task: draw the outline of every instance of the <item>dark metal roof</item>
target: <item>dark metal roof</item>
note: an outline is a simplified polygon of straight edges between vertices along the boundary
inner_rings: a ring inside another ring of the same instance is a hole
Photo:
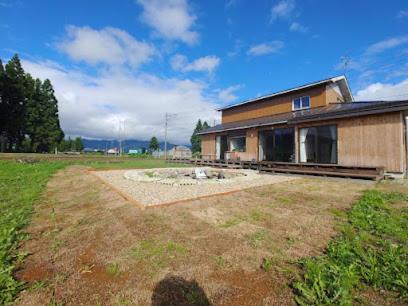
[[[403,110],[408,110],[408,100],[404,100],[400,101],[366,101],[347,103],[334,103],[326,106],[304,110],[285,113],[264,117],[241,121],[222,124],[211,127],[198,134],[205,134],[256,127],[263,126],[267,126],[281,124],[291,124],[324,120],[340,118],[360,116],[365,115],[392,112]]]

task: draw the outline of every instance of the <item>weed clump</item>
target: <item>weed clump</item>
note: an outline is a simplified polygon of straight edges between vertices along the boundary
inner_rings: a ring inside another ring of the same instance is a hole
[[[393,207],[392,203],[407,201],[408,197],[402,194],[394,193],[385,193],[378,191],[371,190],[365,192],[348,214],[348,223],[343,227],[341,235],[330,242],[325,255],[313,258],[307,258],[301,261],[304,272],[303,279],[294,283],[295,295],[296,302],[301,305],[351,305],[355,299],[355,291],[363,286],[370,286],[376,289],[382,289],[396,292],[402,298],[408,298],[408,209]]]

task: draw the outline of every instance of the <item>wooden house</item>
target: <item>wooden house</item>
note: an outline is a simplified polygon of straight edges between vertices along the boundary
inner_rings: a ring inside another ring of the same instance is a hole
[[[407,174],[407,147],[406,142],[408,115],[408,101],[354,101],[347,79],[343,76],[327,79],[246,101],[219,109],[222,119],[221,123],[200,133],[202,138],[202,158],[214,160],[268,161],[309,164],[328,164],[352,167],[383,167],[387,173],[398,175]]]

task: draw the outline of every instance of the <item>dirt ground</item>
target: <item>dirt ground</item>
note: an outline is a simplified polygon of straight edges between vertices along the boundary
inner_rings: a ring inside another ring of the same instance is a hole
[[[148,208],[143,210],[127,201],[95,177],[85,172],[82,166],[72,166],[56,174],[50,181],[28,229],[31,238],[24,243],[23,250],[30,253],[16,275],[19,279],[28,282],[28,288],[21,293],[16,304],[23,305],[124,305],[294,305],[290,284],[297,272],[295,261],[301,257],[320,254],[328,242],[336,233],[336,226],[341,219],[342,212],[349,207],[362,190],[373,187],[375,183],[340,179],[306,178],[260,187],[234,193],[162,207]],[[267,273],[260,267],[265,258],[271,263],[271,269]]]

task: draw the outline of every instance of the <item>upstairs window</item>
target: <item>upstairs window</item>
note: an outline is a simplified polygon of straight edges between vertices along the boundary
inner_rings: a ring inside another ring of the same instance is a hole
[[[292,110],[294,111],[299,110],[306,109],[310,108],[310,97],[308,96],[304,96],[306,97],[302,97],[293,99],[292,104]]]

